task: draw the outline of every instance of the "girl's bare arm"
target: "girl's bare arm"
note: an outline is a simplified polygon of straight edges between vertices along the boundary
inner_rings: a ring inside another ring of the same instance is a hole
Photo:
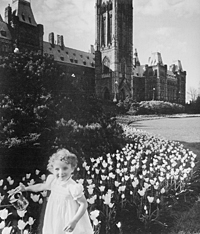
[[[82,196],[81,197],[77,199],[78,204],[79,202],[79,207],[75,215],[71,221],[69,222],[64,230],[65,231],[73,231],[77,223],[81,218],[83,216],[87,209],[88,205],[87,201],[84,195]]]
[[[20,192],[29,191],[34,192],[38,192],[46,190],[50,190],[50,185],[53,179],[53,175],[49,175],[47,179],[44,183],[40,183],[28,186],[23,185],[25,184],[20,183],[19,186],[15,189],[14,193],[17,192],[22,191]]]

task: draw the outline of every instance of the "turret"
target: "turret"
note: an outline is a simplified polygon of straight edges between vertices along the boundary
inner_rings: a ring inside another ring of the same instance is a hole
[[[12,16],[12,9],[9,4],[5,9],[5,21],[9,26],[11,24]]]
[[[139,61],[137,49],[135,49],[135,52],[133,58],[133,64],[136,68],[136,66],[140,66],[140,61]]]

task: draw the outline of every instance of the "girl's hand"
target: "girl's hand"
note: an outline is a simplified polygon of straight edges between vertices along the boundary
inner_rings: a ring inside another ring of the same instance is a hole
[[[24,184],[20,183],[19,186],[14,189],[13,193],[22,192],[26,191],[26,188]]]
[[[71,223],[70,221],[64,230],[66,232],[73,232],[74,228],[75,229],[77,222],[76,221],[72,221]]]

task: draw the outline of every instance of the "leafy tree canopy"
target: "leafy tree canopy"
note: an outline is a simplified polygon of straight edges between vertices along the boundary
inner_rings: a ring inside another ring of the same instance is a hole
[[[72,83],[72,77],[67,77],[63,69],[55,62],[53,58],[30,52],[32,53],[25,53],[11,54],[3,59],[0,64],[0,116],[1,120],[0,127],[0,140],[10,146],[17,144],[22,141],[37,144],[41,144],[40,140],[50,139],[53,141],[54,134],[53,133],[57,121],[61,119],[69,120],[73,118],[76,122],[84,125],[91,122],[98,121],[98,117],[102,116],[102,111],[98,101],[93,96],[74,87]]]

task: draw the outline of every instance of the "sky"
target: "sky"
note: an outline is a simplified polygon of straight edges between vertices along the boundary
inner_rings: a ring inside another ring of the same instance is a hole
[[[160,52],[162,57],[163,63],[169,67],[175,60],[180,60],[182,64],[183,70],[187,72],[186,81],[186,92],[189,93],[195,90],[200,93],[200,0],[133,0],[134,4],[134,22],[133,29],[134,47],[138,52],[140,62],[142,65],[148,63],[148,59],[153,52]],[[50,32],[54,32],[55,36],[59,34],[64,36],[64,40],[65,46],[80,50],[87,51],[90,49],[90,45],[94,45],[95,41],[95,4],[96,0],[31,0],[31,4],[34,14],[36,22],[44,25],[44,40],[48,42],[48,36]],[[12,3],[12,0],[0,0],[0,13],[4,20],[4,10],[7,5]],[[190,96],[188,93],[186,101],[190,101]]]

